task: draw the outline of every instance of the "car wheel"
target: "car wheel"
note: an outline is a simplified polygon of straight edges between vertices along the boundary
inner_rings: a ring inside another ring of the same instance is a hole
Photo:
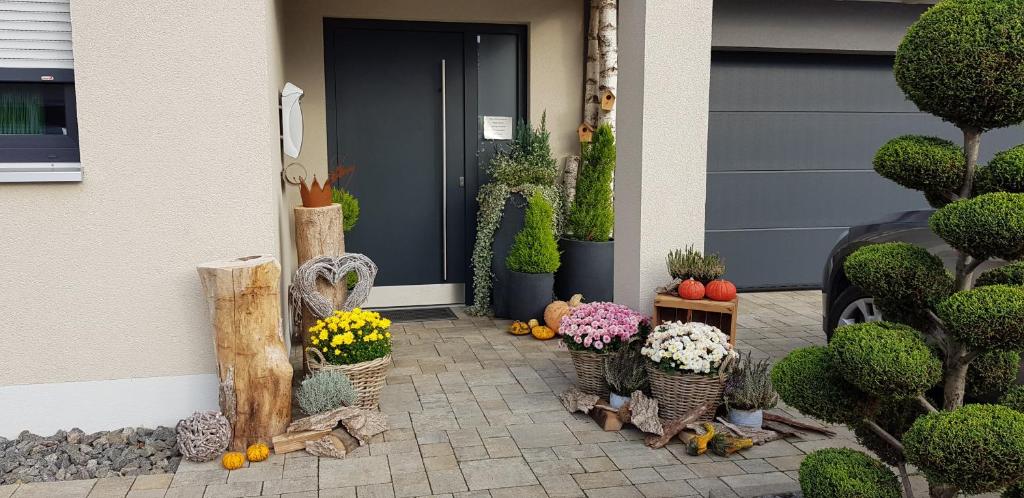
[[[834,330],[838,327],[855,323],[874,322],[883,320],[882,312],[875,304],[873,298],[857,288],[852,286],[841,292],[829,308],[829,317],[827,335],[830,340]]]

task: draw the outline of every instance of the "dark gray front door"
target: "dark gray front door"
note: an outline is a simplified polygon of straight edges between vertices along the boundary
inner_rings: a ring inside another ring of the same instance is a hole
[[[349,251],[366,253],[380,267],[377,286],[403,286],[465,282],[465,255],[464,190],[459,180],[465,176],[463,148],[464,140],[465,94],[463,80],[464,57],[463,34],[450,32],[360,29],[339,29],[334,36],[334,60],[338,158],[342,164],[356,168],[350,179],[343,182],[360,201],[361,217],[355,229],[345,237]]]
[[[816,288],[821,286],[821,272],[829,250],[849,226],[869,222],[893,212],[928,208],[922,195],[882,178],[872,170],[872,156],[887,140],[903,134],[937,135],[961,143],[963,138],[953,126],[922,112],[904,98],[892,75],[892,57],[859,55],[739,53],[714,53],[712,58],[706,215],[706,249],[722,254],[728,269],[727,277],[743,288]],[[1020,128],[993,131],[984,137],[983,160],[1020,142]]]

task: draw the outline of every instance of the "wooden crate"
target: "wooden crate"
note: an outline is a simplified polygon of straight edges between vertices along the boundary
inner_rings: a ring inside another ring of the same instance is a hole
[[[714,301],[705,299],[699,300],[689,300],[665,294],[657,294],[654,303],[654,312],[652,316],[652,327],[668,321],[694,322],[702,322],[717,327],[729,336],[729,343],[735,347],[736,329],[738,310],[738,298],[725,302]]]

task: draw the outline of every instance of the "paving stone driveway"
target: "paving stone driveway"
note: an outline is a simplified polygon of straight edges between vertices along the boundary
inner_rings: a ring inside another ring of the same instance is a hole
[[[574,370],[567,353],[557,350],[557,341],[544,342],[504,333],[505,321],[464,317],[459,320],[408,324],[395,327],[394,365],[382,396],[381,410],[389,416],[390,430],[346,459],[319,459],[298,451],[230,472],[220,468],[218,461],[201,464],[182,463],[176,474],[0,487],[0,498],[60,497],[121,498],[219,498],[261,496],[296,498],[351,498],[433,496],[500,497],[736,497],[797,490],[797,469],[805,453],[827,446],[857,446],[849,432],[837,427],[838,438],[791,439],[758,446],[726,459],[710,455],[690,457],[678,441],[655,451],[644,446],[639,431],[602,432],[588,416],[567,414],[555,396],[573,384]],[[760,357],[778,358],[796,347],[824,343],[820,315],[820,292],[747,293],[741,296],[738,347]],[[925,491],[923,480],[915,475],[915,488]]]

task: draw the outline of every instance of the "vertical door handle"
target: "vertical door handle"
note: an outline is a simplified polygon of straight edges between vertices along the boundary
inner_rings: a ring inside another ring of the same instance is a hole
[[[447,282],[448,267],[447,256],[448,245],[447,236],[447,128],[446,105],[446,59],[441,59],[441,117],[442,131],[441,135],[442,165],[442,251],[443,281]]]

